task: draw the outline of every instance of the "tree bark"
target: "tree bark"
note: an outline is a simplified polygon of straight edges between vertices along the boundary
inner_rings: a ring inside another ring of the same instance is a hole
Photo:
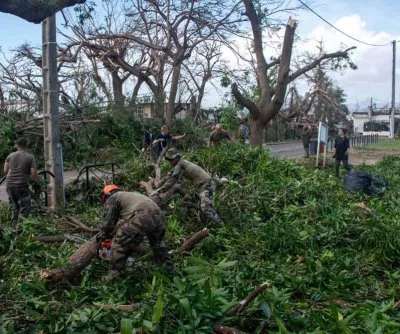
[[[63,235],[59,235],[41,236],[36,237],[33,239],[43,243],[57,243],[67,241],[82,244],[86,242],[87,241],[79,236],[64,234]]]
[[[71,256],[66,264],[58,268],[40,271],[40,279],[51,282],[58,282],[64,280],[69,280],[73,278],[81,272],[84,268],[90,264],[93,258],[97,253],[97,249],[96,236],[94,236],[84,244]]]
[[[73,217],[68,216],[66,217],[65,218],[67,223],[72,226],[86,232],[94,233],[98,233],[100,231],[99,229],[90,227],[83,223],[77,219]]]
[[[220,334],[245,334],[247,333],[238,330],[234,328],[220,325],[213,325],[213,329],[215,333]]]
[[[30,22],[36,23],[40,23],[46,18],[67,7],[85,3],[87,0],[49,0],[45,1],[29,0],[0,0],[0,12],[12,14],[24,19]]]
[[[170,91],[166,113],[166,124],[169,125],[172,123],[173,117],[175,113],[175,103],[177,94],[181,70],[181,64],[179,63],[174,65],[173,70]]]
[[[118,71],[116,68],[115,70],[111,72],[112,82],[113,93],[114,99],[114,104],[118,106],[122,106],[124,105],[125,97],[123,93],[123,86],[124,80],[119,77]]]
[[[197,244],[202,240],[209,235],[209,231],[208,227],[198,231],[193,234],[186,240],[184,242],[178,249],[173,252],[177,254],[178,254],[189,251],[190,250]]]
[[[0,85],[0,110],[4,110],[6,109],[5,104],[4,94],[2,89]]]
[[[253,119],[251,123],[251,127],[250,142],[252,146],[262,146],[264,138],[264,132],[265,126],[263,120],[259,118],[257,119]]]

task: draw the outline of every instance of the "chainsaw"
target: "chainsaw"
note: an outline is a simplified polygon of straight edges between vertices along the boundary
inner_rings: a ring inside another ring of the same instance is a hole
[[[97,250],[97,257],[101,259],[102,260],[109,261],[111,260],[112,252],[111,245],[112,247],[112,240],[104,240],[100,242],[99,242]]]

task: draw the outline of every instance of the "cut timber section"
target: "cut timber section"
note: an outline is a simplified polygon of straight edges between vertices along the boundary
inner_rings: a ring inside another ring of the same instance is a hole
[[[96,236],[94,236],[89,240],[87,241],[71,256],[66,264],[60,267],[52,269],[44,270],[40,271],[40,279],[50,282],[58,282],[64,280],[69,280],[75,277],[87,266],[91,263],[92,259],[97,255],[97,249]],[[205,228],[196,232],[187,239],[174,253],[182,253],[188,251],[207,236],[209,235],[209,229]],[[139,247],[138,251],[145,252],[147,249],[145,244],[144,244]],[[147,255],[152,253],[148,253],[144,256],[147,258]]]
[[[69,258],[68,263],[61,267],[53,269],[46,270],[40,271],[40,279],[48,281],[56,282],[64,280],[69,280],[73,278],[78,274],[86,267],[90,264],[93,258],[97,253],[97,249],[96,236],[94,236],[86,242]]]

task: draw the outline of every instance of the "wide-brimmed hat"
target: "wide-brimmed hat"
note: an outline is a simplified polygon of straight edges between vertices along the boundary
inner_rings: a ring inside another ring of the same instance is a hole
[[[180,157],[180,155],[179,151],[175,148],[171,148],[167,150],[165,154],[165,158],[169,160],[173,160],[178,157]]]

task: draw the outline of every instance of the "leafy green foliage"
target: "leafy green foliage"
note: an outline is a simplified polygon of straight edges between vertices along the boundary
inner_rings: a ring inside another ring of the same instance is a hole
[[[212,174],[227,177],[229,181],[220,185],[214,200],[217,209],[225,223],[225,228],[214,231],[187,256],[175,256],[175,276],[165,277],[154,262],[136,257],[129,274],[107,285],[100,282],[100,277],[107,272],[107,265],[96,260],[73,283],[47,287],[37,276],[41,269],[60,266],[77,247],[71,244],[47,245],[33,240],[36,235],[55,233],[59,228],[52,217],[34,216],[22,222],[23,232],[17,237],[8,224],[10,216],[6,206],[0,207],[1,226],[0,259],[0,333],[31,332],[61,333],[84,332],[98,333],[129,332],[140,327],[147,333],[211,333],[212,324],[223,323],[251,333],[398,333],[400,320],[397,302],[400,291],[399,251],[400,247],[400,207],[398,203],[400,158],[388,157],[376,166],[362,168],[374,174],[383,175],[391,185],[381,197],[375,198],[345,192],[334,175],[334,166],[319,170],[287,160],[271,157],[267,150],[226,143],[216,148],[184,151],[184,157],[201,165]],[[179,203],[174,200],[167,209],[168,226],[166,243],[172,249],[181,244],[181,239],[204,226],[206,222],[196,211],[188,217],[183,216]],[[147,177],[152,171],[136,156],[120,167],[119,184],[128,190],[136,189],[138,181]],[[100,204],[89,206],[83,202],[65,208],[83,221],[94,226],[100,223]],[[265,281],[271,285],[237,316],[224,317],[225,312]],[[123,313],[117,309],[120,304],[133,305],[133,312]],[[106,304],[112,306],[108,312],[101,307]],[[170,167],[163,164],[164,172]]]
[[[10,122],[6,120],[2,120],[0,124],[0,161],[4,161],[7,155],[11,152],[12,152],[13,144],[15,139],[14,136],[14,130],[13,126]]]

